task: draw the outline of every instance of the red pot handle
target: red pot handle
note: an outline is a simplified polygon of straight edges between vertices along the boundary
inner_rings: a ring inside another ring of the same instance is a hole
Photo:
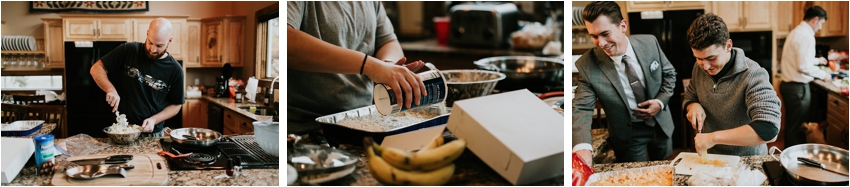
[[[552,92],[549,92],[538,95],[538,98],[542,100],[550,97],[560,96],[564,96],[564,92],[562,91],[556,91]]]

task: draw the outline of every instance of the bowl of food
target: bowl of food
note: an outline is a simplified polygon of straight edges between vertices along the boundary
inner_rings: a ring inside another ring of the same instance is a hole
[[[442,73],[445,77],[448,91],[446,102],[446,106],[452,106],[454,101],[489,95],[493,90],[498,82],[506,78],[505,74],[498,72],[482,70],[443,70]]]
[[[132,124],[126,125],[116,125],[118,124],[104,128],[104,131],[108,136],[111,139],[117,144],[124,145],[130,144],[138,139],[142,130],[141,126]]]

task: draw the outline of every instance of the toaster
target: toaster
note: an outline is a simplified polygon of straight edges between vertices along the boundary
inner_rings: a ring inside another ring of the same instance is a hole
[[[518,20],[519,14],[516,6],[512,3],[494,4],[483,4],[465,4],[453,6],[450,10],[451,15],[449,44],[453,46],[480,47],[497,48],[506,47],[510,38],[510,34],[518,29]]]

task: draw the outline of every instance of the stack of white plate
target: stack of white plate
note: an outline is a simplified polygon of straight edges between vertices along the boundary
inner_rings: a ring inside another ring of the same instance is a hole
[[[582,12],[584,8],[585,7],[572,7],[573,15],[572,13],[573,19],[572,17],[573,24],[571,25],[584,25],[584,22],[581,17]]]
[[[37,50],[35,37],[31,36],[2,36],[2,50],[9,51],[35,51]]]

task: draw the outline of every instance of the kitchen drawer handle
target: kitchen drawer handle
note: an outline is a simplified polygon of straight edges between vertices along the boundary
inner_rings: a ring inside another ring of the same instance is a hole
[[[245,122],[243,122],[242,125],[243,127],[247,127],[247,123]]]
[[[832,103],[836,105],[840,104],[839,103],[839,101],[837,100],[833,100],[833,102]]]

